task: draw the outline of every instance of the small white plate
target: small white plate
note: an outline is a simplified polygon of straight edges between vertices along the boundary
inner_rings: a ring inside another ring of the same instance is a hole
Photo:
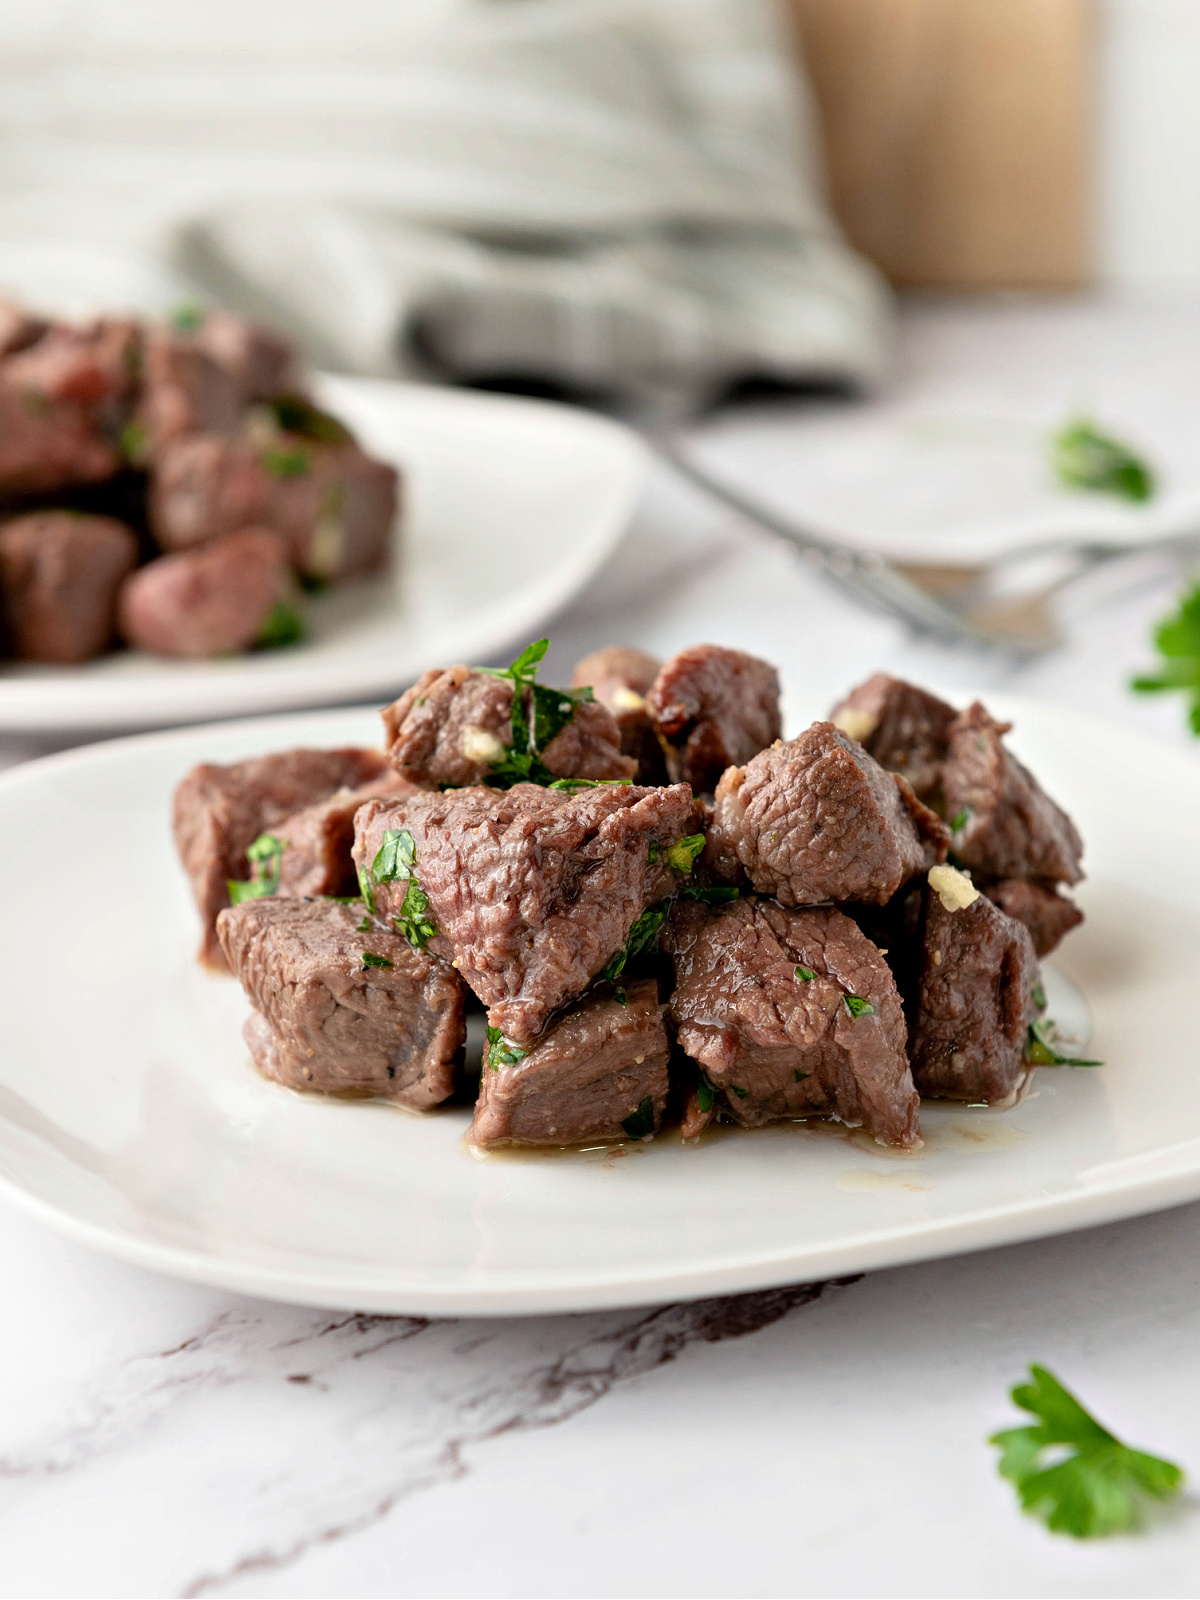
[[[1200,941],[1200,765],[1181,752],[1096,720],[996,697],[994,711],[1017,722],[1013,746],[1077,818],[1088,843],[1089,879],[1079,894],[1089,919],[1056,957],[1055,1009],[1076,984],[1093,1006],[1099,1070],[1038,1069],[1025,1100],[1008,1112],[925,1105],[925,1151],[901,1157],[844,1130],[789,1127],[681,1146],[677,1136],[594,1155],[470,1157],[465,1109],[417,1117],[384,1106],[301,1097],[257,1078],[239,1038],[246,1005],[239,986],[195,967],[196,922],[168,834],[168,801],[173,784],[194,761],[235,759],[294,744],[374,740],[379,726],[373,712],[327,712],[142,736],[42,760],[0,776],[0,965],[7,989],[0,1059],[0,1190],[38,1217],[110,1253],[200,1281],[285,1300],[393,1312],[476,1315],[578,1310],[758,1288],[976,1249],[1145,1212],[1200,1196],[1200,1085],[1193,1024]]]
[[[618,541],[638,498],[647,466],[642,441],[619,424],[575,408],[515,398],[364,379],[322,377],[316,386],[319,399],[351,427],[367,450],[397,465],[404,474],[403,507],[391,571],[340,587],[310,602],[311,637],[298,647],[206,662],[171,661],[135,652],[114,653],[79,667],[53,668],[14,663],[0,667],[0,732],[146,727],[376,697],[391,698],[424,670],[456,660],[480,661],[516,640],[522,643],[581,589]]]

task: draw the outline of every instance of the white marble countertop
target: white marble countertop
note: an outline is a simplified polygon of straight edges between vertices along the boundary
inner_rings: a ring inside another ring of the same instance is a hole
[[[984,1438],[1016,1418],[1005,1393],[1031,1359],[1049,1364],[1121,1434],[1200,1473],[1199,1205],[1103,1229],[835,1284],[817,1284],[662,1309],[497,1322],[435,1321],[328,1313],[251,1301],[154,1276],[89,1253],[9,1210],[0,1211],[0,1595],[626,1596],[1194,1595],[1200,1562],[1200,1516],[1189,1498],[1147,1536],[1077,1546],[1019,1515]],[[660,476],[615,560],[555,629],[550,678],[585,650],[617,638],[664,652],[703,637],[748,648],[779,662],[784,679],[823,699],[881,666],[949,688],[1005,687],[1185,738],[1179,703],[1135,700],[1122,685],[1145,660],[1147,629],[1180,585],[1178,567],[1131,565],[1071,596],[1068,647],[1020,670],[914,643],[890,622],[859,614],[777,548]],[[887,404],[916,412],[949,372],[969,371],[982,394],[994,368],[1012,389],[1012,346],[1083,364],[1094,390],[1110,369],[1126,410],[1153,387],[1144,320],[1014,305],[976,311],[914,306],[902,320],[896,384]],[[756,487],[791,492],[792,453],[811,449],[812,409],[795,405],[732,413],[704,430],[711,451]],[[1167,319],[1156,322],[1176,402],[1196,416]],[[0,744],[0,765],[40,753],[36,739]],[[1046,405],[1044,373],[1026,385]]]

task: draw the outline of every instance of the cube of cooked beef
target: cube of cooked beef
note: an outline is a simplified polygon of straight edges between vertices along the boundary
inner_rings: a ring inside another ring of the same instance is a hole
[[[489,1011],[491,1023],[519,1045],[535,1039],[555,1009],[580,995],[623,948],[642,912],[674,891],[676,877],[666,862],[670,846],[689,833],[693,817],[692,797],[686,786],[651,789],[620,785],[569,794],[522,783],[505,792],[473,787],[366,804],[356,815],[355,861],[371,878],[377,911],[392,917],[413,917],[419,930],[432,926],[430,948],[449,957]],[[384,847],[388,836],[405,835],[410,861],[392,873]],[[414,910],[409,895],[414,888],[429,903]]]
[[[263,447],[249,439],[190,433],[171,441],[156,459],[148,504],[152,529],[165,550],[182,550],[251,525],[266,528],[284,538],[295,568],[312,579],[331,581],[374,570],[386,561],[397,507],[397,474],[392,467],[368,457],[353,443],[327,444],[290,434],[280,434]]]
[[[1031,936],[1036,955],[1041,958],[1051,953],[1068,933],[1081,924],[1085,917],[1073,902],[1057,892],[1057,885],[1022,879],[984,879],[978,885],[993,903],[1007,915],[1025,926]]]
[[[947,752],[949,729],[956,715],[954,708],[925,690],[885,674],[876,674],[856,688],[831,711],[829,719],[851,738],[857,740],[881,766],[906,778],[917,797],[935,809],[940,807],[942,766]]]
[[[244,400],[234,379],[192,336],[169,327],[153,327],[146,331],[143,350],[143,380],[133,423],[134,458],[140,462],[153,461],[170,441],[192,431],[234,436],[240,429]]]
[[[1030,772],[1006,750],[1001,738],[1010,725],[996,723],[978,701],[959,715],[951,726],[943,779],[945,812],[953,833],[952,848],[960,862],[977,874],[1000,878],[1036,878],[1073,884],[1081,879],[1082,841],[1070,818],[1046,795]]]
[[[112,518],[77,514],[66,511],[43,511],[19,517],[0,525],[0,605],[8,647],[20,659],[69,664],[85,661],[105,650],[113,639],[119,587],[137,561],[137,540],[130,528]]]
[[[784,905],[808,905],[835,900],[883,904],[910,878],[946,856],[948,832],[935,814],[919,802],[903,779],[887,773],[856,743],[829,722],[817,722],[796,739],[767,748],[745,766],[727,770],[719,784],[704,862],[720,877],[736,858],[756,891],[776,896]]]
[[[359,807],[374,798],[397,798],[414,791],[413,786],[392,771],[362,786],[342,789],[280,821],[275,830],[284,847],[280,859],[278,893],[293,896],[346,896],[358,893],[359,886],[352,854],[354,839],[354,817]]]
[[[426,672],[401,698],[382,712],[389,759],[401,775],[424,788],[465,787],[482,784],[512,744],[513,681],[460,665]],[[542,764],[557,778],[574,777],[601,780],[632,779],[637,766],[621,753],[620,735],[612,716],[600,702],[576,701],[566,725],[539,753]],[[535,727],[530,707],[533,690],[521,687],[527,728]]]
[[[485,1053],[478,1101],[469,1137],[480,1148],[508,1145],[556,1145],[640,1138],[658,1129],[667,1097],[670,1048],[655,980],[639,980],[623,989],[623,1002],[604,984],[556,1016],[524,1054],[496,1041]]]
[[[164,656],[200,659],[242,652],[283,625],[299,630],[296,585],[283,540],[265,529],[247,529],[221,537],[197,548],[159,557],[129,576],[121,590],[118,627],[130,645]]]
[[[961,873],[945,866],[934,869],[924,896],[918,988],[908,1043],[914,1083],[922,1096],[993,1104],[1007,1099],[1021,1079],[1028,1027],[1035,1014],[1032,996],[1038,969],[1030,936],[1022,924],[1005,915]]]
[[[226,310],[208,309],[199,319],[193,335],[196,344],[229,375],[235,384],[241,405],[270,400],[297,390],[299,386],[295,354],[287,340],[270,328]]]
[[[381,751],[351,747],[329,750],[300,748],[230,765],[202,764],[189,771],[176,788],[173,804],[174,837],[204,928],[199,958],[219,968],[225,965],[215,931],[216,914],[229,903],[228,880],[246,881],[252,876],[245,850],[260,836],[307,807],[343,789],[359,787],[386,774],[387,766]]]
[[[661,943],[673,960],[677,983],[668,1006],[682,1048],[701,1068],[717,1103],[745,1127],[810,1115],[833,1115],[853,1126],[863,1125],[882,1143],[911,1147],[919,1144],[918,1101],[905,1054],[906,1027],[901,1001],[886,961],[852,921],[836,909],[789,910],[765,899],[745,898],[717,911],[687,900],[675,903]],[[695,1118],[688,1119],[688,1133],[700,1131]]]
[[[712,793],[724,769],[747,761],[780,738],[779,679],[772,665],[748,654],[711,645],[696,645],[680,652],[664,664],[647,696],[647,708],[664,748],[668,773],[673,782],[687,781],[697,793]]]
[[[611,712],[619,730],[622,752],[637,762],[636,781],[642,784],[665,784],[668,780],[663,752],[647,707],[646,698],[661,668],[658,659],[640,650],[619,646],[601,648],[582,659],[575,666],[571,680],[571,687],[592,687],[597,700]]]
[[[255,1010],[243,1032],[256,1065],[265,1076],[295,1089],[379,1095],[419,1111],[443,1102],[453,1090],[456,1065],[465,1040],[463,987],[452,969],[377,923],[361,930],[362,909],[320,900],[266,897],[220,912],[217,933],[228,965],[241,982]]]

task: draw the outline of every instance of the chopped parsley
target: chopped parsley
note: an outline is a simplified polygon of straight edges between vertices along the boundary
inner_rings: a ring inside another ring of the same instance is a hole
[[[553,780],[544,786],[560,792],[572,793],[591,788],[621,786],[632,786],[632,779],[619,779],[605,780],[576,777],[568,777]]]
[[[532,643],[505,669],[480,668],[476,670],[512,681],[511,742],[492,764],[484,780],[489,787],[507,789],[520,781],[569,790],[602,785],[604,780],[557,779],[542,760],[543,753],[572,718],[579,703],[595,700],[591,687],[559,690],[536,683],[538,668],[550,644],[545,637]],[[527,693],[533,714],[531,721],[526,702]]]
[[[398,932],[416,949],[424,949],[429,939],[439,933],[436,924],[429,915],[429,899],[419,885],[414,871],[417,855],[415,842],[409,829],[385,830],[368,876],[360,867],[358,879],[369,911],[375,910],[371,884],[379,886],[398,881],[406,881],[408,886],[398,912],[392,914],[392,920]]]
[[[168,319],[171,326],[177,333],[188,334],[197,332],[206,318],[206,310],[199,302],[187,301],[179,304],[171,312]]]
[[[371,877],[373,882],[379,885],[399,879],[410,879],[416,860],[415,842],[410,831],[406,829],[384,831],[381,845],[372,864]]]
[[[251,878],[247,881],[227,880],[227,889],[232,906],[236,906],[253,899],[275,894],[279,886],[282,856],[289,842],[271,833],[264,833],[254,840],[245,853],[251,869]]]
[[[121,428],[118,440],[118,447],[123,460],[129,465],[139,465],[143,459],[149,439],[148,430],[144,424],[132,419]]]
[[[955,814],[949,821],[948,825],[952,834],[958,834],[964,830],[974,814],[972,807],[964,807]]]
[[[269,402],[275,423],[281,430],[316,442],[334,445],[353,442],[353,436],[347,428],[334,417],[318,408],[302,396],[284,395]]]
[[[1074,1067],[1096,1067],[1104,1065],[1103,1061],[1065,1056],[1057,1048],[1057,1027],[1051,1019],[1043,1018],[1030,1023],[1028,1031],[1024,1059],[1032,1065],[1058,1065]]]
[[[1031,997],[1034,1005],[1039,1012],[1045,1012],[1048,1002],[1043,984],[1039,980],[1032,986]]]
[[[621,1125],[630,1140],[641,1140],[654,1133],[654,1105],[652,1097],[648,1095],[641,1100],[633,1112],[622,1121]]]
[[[667,864],[672,870],[682,873],[690,873],[696,859],[703,851],[705,844],[705,834],[697,833],[686,837],[676,842],[667,850]]]
[[[393,962],[386,957],[367,951],[361,952],[362,970],[369,968],[393,968]]]
[[[876,1006],[865,999],[851,994],[844,994],[843,999],[847,1010],[853,1019],[857,1019],[866,1016],[876,1014],[877,1010]]]
[[[634,922],[624,947],[613,956],[603,970],[603,976],[611,982],[615,981],[625,969],[627,963],[653,947],[669,911],[669,901],[646,911]]]
[[[716,1090],[702,1069],[699,1073],[697,1088],[697,1100],[699,1112],[706,1114],[713,1109],[716,1098]]]
[[[1082,1539],[1111,1535],[1136,1526],[1141,1509],[1149,1500],[1166,1501],[1180,1493],[1185,1473],[1171,1462],[1129,1448],[1101,1425],[1047,1368],[1030,1365],[1030,1382],[1016,1385],[1011,1391],[1012,1402],[1038,1420],[1033,1424],[996,1433],[987,1441],[1001,1451],[997,1471],[1015,1485],[1022,1510],[1041,1519],[1051,1531]]]
[[[1062,486],[1109,494],[1133,502],[1146,502],[1153,496],[1156,487],[1153,472],[1126,444],[1100,431],[1090,420],[1080,418],[1070,422],[1052,438],[1052,459],[1056,476]]]
[[[438,931],[436,924],[429,915],[429,899],[414,878],[409,879],[408,887],[399,911],[392,919],[397,931],[401,933],[415,949],[423,950],[429,939],[437,935]]]
[[[274,477],[284,479],[306,475],[310,469],[311,459],[307,451],[300,449],[272,450],[264,451],[261,458],[263,466]]]
[[[649,864],[655,863],[658,859],[661,853],[661,845],[659,841],[651,841],[648,847],[648,860]]]
[[[1175,612],[1160,620],[1153,634],[1154,645],[1164,662],[1159,672],[1133,677],[1130,686],[1137,693],[1172,691],[1185,693],[1189,703],[1189,724],[1193,733],[1200,737],[1200,581],[1196,581],[1185,591]]]
[[[257,649],[277,648],[294,644],[303,640],[307,630],[304,618],[295,607],[284,601],[276,601],[271,608],[254,643]]]
[[[732,1083],[730,1086],[732,1092],[736,1095],[743,1100],[749,1096],[749,1090],[738,1086]]]
[[[806,1080],[811,1075],[794,1068],[793,1071],[793,1075],[794,1081],[798,1083]]]
[[[487,1044],[485,1053],[488,1067],[492,1070],[497,1070],[501,1067],[514,1065],[528,1056],[528,1051],[505,1039],[500,1029],[488,1026],[485,1030]]]
[[[372,924],[369,915],[364,915],[360,922],[356,927],[356,931],[362,932],[369,931]]]
[[[797,980],[807,983],[814,981],[816,974],[812,969],[802,965],[797,965],[794,970],[794,975]]]
[[[678,892],[678,898],[700,902],[711,906],[724,905],[739,898],[740,892],[738,887],[718,886],[683,886]]]
[[[367,870],[359,865],[357,872],[361,898],[369,913],[375,913],[375,905],[372,887]]]

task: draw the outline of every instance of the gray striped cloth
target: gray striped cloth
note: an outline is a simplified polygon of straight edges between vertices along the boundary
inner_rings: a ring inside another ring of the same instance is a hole
[[[151,310],[195,288],[289,328],[318,363],[345,371],[460,380],[519,375],[661,404],[695,405],[744,374],[873,384],[884,365],[888,302],[878,276],[844,244],[822,203],[818,141],[806,85],[797,71],[773,0],[84,0],[39,0],[38,6],[0,6],[0,286],[60,310],[130,303]]]

